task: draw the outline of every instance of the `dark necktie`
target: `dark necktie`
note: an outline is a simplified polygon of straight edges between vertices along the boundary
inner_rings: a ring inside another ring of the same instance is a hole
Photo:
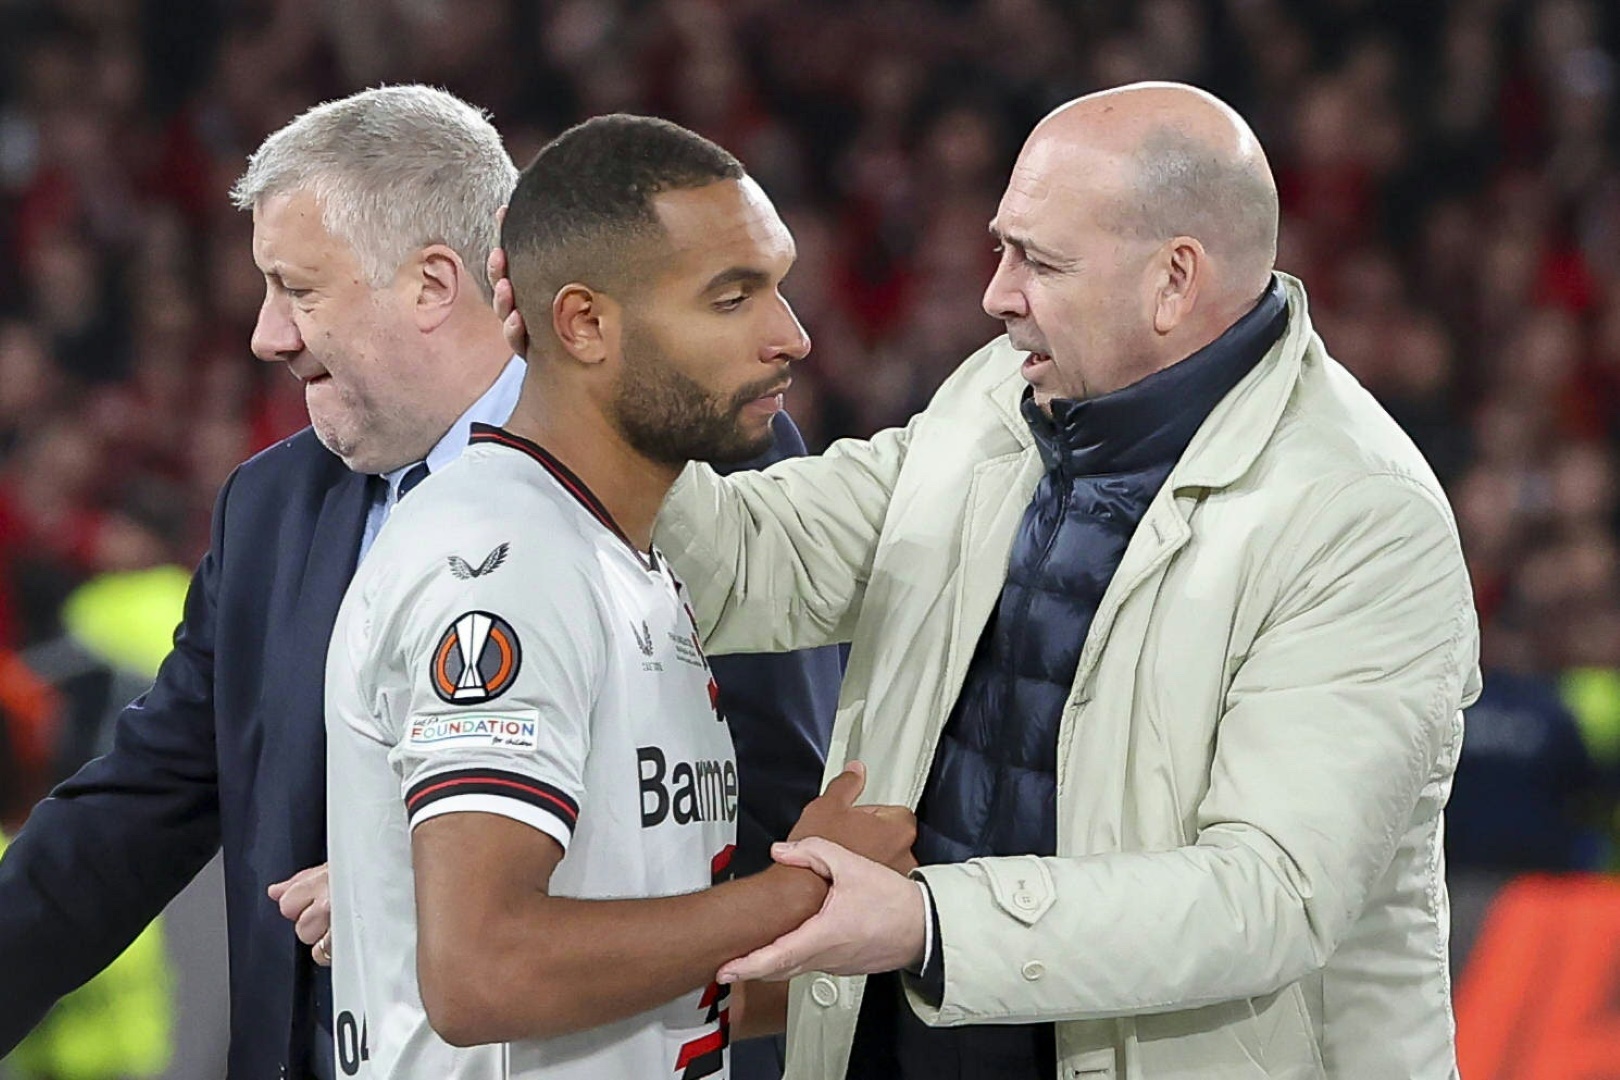
[[[420,483],[430,474],[429,468],[425,462],[421,462],[410,468],[403,476],[398,485],[396,502],[401,501]]]

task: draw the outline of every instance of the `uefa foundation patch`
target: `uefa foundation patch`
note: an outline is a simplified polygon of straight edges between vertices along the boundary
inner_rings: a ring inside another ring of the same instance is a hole
[[[539,719],[459,714],[454,716],[425,718],[411,721],[406,738],[407,745],[422,750],[481,748],[505,748],[535,750],[538,745]]]
[[[458,616],[437,642],[431,662],[431,682],[436,693],[445,702],[458,705],[475,705],[493,700],[509,689],[515,680],[521,665],[521,646],[515,630],[502,618],[489,612],[475,611]]]

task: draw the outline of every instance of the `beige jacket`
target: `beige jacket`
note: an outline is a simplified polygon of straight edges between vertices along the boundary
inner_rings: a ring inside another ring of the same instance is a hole
[[[932,1025],[1056,1021],[1060,1078],[1446,1080],[1456,1076],[1440,822],[1462,738],[1460,709],[1478,695],[1476,618],[1453,519],[1439,484],[1413,445],[1313,334],[1301,284],[1284,276],[1291,311],[1285,336],[1209,416],[1142,520],[1094,618],[1062,720],[1058,759],[1057,856],[984,859],[922,869],[939,908],[947,990],[940,1008],[911,1004]],[[1019,406],[1021,356],[1002,338],[971,357],[906,428],[722,481],[704,466],[688,469],[670,496],[655,538],[689,586],[709,645],[719,651],[786,650],[852,640],[828,768],[860,757],[872,775],[863,802],[917,804],[937,740],[1001,586],[1015,529],[1043,470]],[[843,1078],[865,980],[814,975],[796,980],[789,1015],[789,1078]]]

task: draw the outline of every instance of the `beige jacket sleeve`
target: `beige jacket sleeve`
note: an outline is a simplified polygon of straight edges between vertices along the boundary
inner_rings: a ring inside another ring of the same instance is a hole
[[[842,440],[822,455],[785,460],[764,471],[721,477],[706,465],[691,464],[674,485],[657,519],[654,540],[688,588],[706,647],[716,653],[789,651],[850,640],[892,495],[904,461],[912,427],[882,431],[870,441]]]
[[[1477,637],[1468,581],[1449,515],[1431,492],[1404,477],[1377,474],[1314,493],[1289,527],[1274,557],[1278,598],[1231,683],[1218,729],[1209,786],[1197,810],[1197,842],[1175,850],[1067,858],[1001,857],[920,869],[936,901],[944,952],[945,994],[937,1009],[911,994],[919,1015],[933,1024],[1053,1021],[1169,1011],[1271,993],[1321,968],[1355,922],[1387,866],[1450,742],[1460,702],[1476,692]]]

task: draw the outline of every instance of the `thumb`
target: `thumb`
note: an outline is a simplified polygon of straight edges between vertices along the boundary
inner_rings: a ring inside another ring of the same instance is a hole
[[[771,851],[772,859],[781,865],[809,869],[830,882],[834,876],[833,861],[845,851],[837,844],[818,837],[811,837],[801,841],[773,844]]]
[[[852,760],[846,764],[845,769],[829,783],[824,793],[825,797],[845,807],[852,806],[864,789],[866,781],[866,770],[864,764],[857,760]]]

